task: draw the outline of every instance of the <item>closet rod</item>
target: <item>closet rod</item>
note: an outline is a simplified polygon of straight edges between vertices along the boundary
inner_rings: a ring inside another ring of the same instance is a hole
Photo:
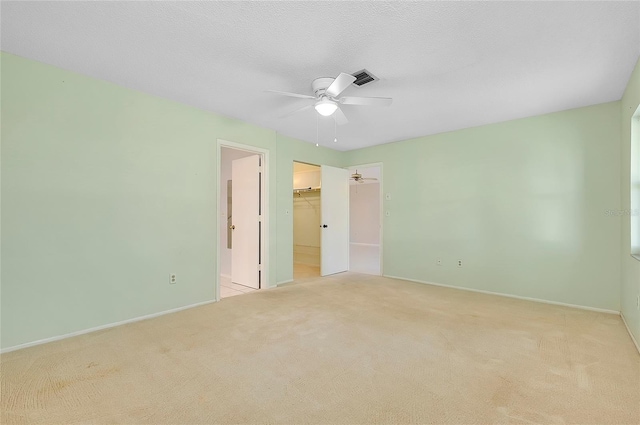
[[[322,189],[318,187],[318,188],[307,187],[305,188],[295,188],[293,189],[293,193],[298,193],[298,194],[302,192],[317,192],[321,190]]]

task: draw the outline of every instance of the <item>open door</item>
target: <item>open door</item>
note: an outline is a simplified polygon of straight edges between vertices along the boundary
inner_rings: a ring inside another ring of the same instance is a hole
[[[260,289],[260,205],[261,201],[260,196],[261,177],[260,172],[260,155],[254,155],[232,161],[232,197],[233,201],[231,265],[231,281],[235,283],[256,289]]]
[[[321,170],[321,275],[324,276],[341,272],[347,271],[349,266],[349,170],[322,165]]]

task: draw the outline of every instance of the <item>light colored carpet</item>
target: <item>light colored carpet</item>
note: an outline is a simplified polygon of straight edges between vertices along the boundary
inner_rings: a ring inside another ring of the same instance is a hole
[[[640,420],[640,357],[618,316],[448,289],[373,276],[344,274],[225,299],[216,303],[165,316],[1,355],[1,424],[121,423],[156,424],[256,423],[324,424],[423,423],[521,423],[638,424]]]
[[[320,266],[315,266],[304,264],[298,263],[294,263],[293,271],[294,279],[297,281],[308,280],[311,278],[316,278],[320,277]]]

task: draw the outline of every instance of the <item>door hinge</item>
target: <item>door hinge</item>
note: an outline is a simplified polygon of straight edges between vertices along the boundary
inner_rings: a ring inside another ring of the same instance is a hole
[[[259,271],[263,271],[262,270],[261,264],[258,264],[257,266],[257,270]]]
[[[262,222],[262,217],[260,214],[258,217],[258,222]]]

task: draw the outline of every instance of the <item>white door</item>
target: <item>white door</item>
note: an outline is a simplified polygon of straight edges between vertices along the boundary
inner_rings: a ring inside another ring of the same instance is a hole
[[[322,165],[321,170],[321,275],[324,276],[341,272],[348,270],[349,262],[349,174],[349,170]]]
[[[260,261],[260,171],[260,155],[254,155],[232,161],[232,246],[231,250],[232,264],[231,270],[232,282],[256,289],[260,287],[259,265]]]

